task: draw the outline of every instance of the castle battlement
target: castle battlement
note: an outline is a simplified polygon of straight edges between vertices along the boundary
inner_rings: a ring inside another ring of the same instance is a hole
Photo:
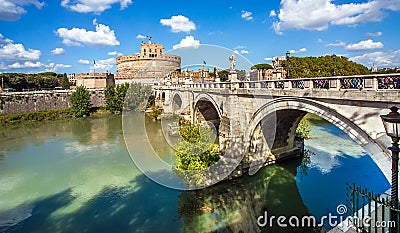
[[[151,79],[162,78],[166,77],[170,73],[180,69],[181,61],[181,57],[176,55],[166,54],[163,45],[156,43],[152,43],[151,39],[148,35],[148,42],[141,42],[140,53],[127,55],[123,55],[116,58],[117,72],[116,79]]]

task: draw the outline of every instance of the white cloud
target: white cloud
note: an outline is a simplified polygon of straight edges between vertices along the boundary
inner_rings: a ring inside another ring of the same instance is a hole
[[[17,62],[7,66],[10,69],[16,69],[33,68],[43,68],[44,66],[44,64],[40,62],[39,61],[34,63],[29,61],[25,61],[27,62],[21,63]]]
[[[237,54],[249,54],[249,51],[244,49],[240,50],[240,51],[236,49],[233,51],[233,52]]]
[[[270,17],[276,17],[277,15],[275,10],[271,10],[269,16]]]
[[[267,57],[263,59],[266,61],[272,61],[274,59],[270,57]]]
[[[122,54],[123,53],[119,53],[116,51],[110,51],[112,52],[108,52],[107,55],[112,56],[121,56]]]
[[[71,65],[59,64],[52,63],[46,64],[43,63],[38,61],[36,62],[27,61],[23,63],[20,63],[18,62],[5,66],[2,65],[0,69],[6,70],[19,69],[43,69],[41,70],[56,72],[58,69],[63,68],[71,68]]]
[[[0,45],[8,44],[13,43],[13,40],[7,38],[3,38],[5,37],[0,33]]]
[[[86,65],[90,64],[90,61],[88,60],[83,59],[79,59],[78,62],[78,63]]]
[[[368,37],[377,37],[382,36],[382,31],[381,33],[380,31],[375,33],[367,32],[366,35]]]
[[[328,47],[345,47],[347,44],[345,42],[338,40],[340,41],[337,41],[333,43],[329,43],[324,46]]]
[[[40,50],[30,49],[25,49],[24,45],[20,44],[6,43],[8,44],[0,45],[0,59],[11,61],[30,61],[39,59],[41,56],[41,52]]]
[[[382,48],[384,47],[383,43],[379,42],[374,42],[373,40],[369,39],[367,40],[361,41],[357,43],[347,45],[346,48],[349,51],[363,51],[377,49]]]
[[[148,38],[146,36],[139,34],[135,37],[138,39],[143,39]]]
[[[373,63],[374,64],[379,67],[400,67],[400,50],[395,50],[397,51],[383,51],[368,53],[350,58],[353,61],[364,65],[368,67],[372,67]]]
[[[249,21],[253,19],[252,14],[253,13],[248,11],[242,10],[241,13],[242,13],[241,15],[242,19],[247,20],[245,21]]]
[[[54,33],[63,39],[63,43],[68,46],[79,46],[83,44],[95,46],[115,46],[121,44],[116,38],[114,31],[110,29],[110,27],[102,24],[98,24],[95,18],[92,23],[96,26],[96,31],[88,31],[82,28],[71,28],[73,29],[60,28]]]
[[[398,0],[373,0],[363,3],[352,3],[337,5],[333,3],[333,0],[282,0],[278,16],[279,20],[273,23],[273,28],[277,34],[282,34],[283,31],[289,29],[296,29],[317,30],[319,31],[327,29],[331,25],[355,25],[359,23],[372,22],[376,22],[381,21],[386,14],[387,11],[400,11],[400,4]]]
[[[187,36],[181,40],[180,43],[173,46],[173,49],[177,49],[187,47],[192,47],[196,48],[200,45],[200,41],[199,40],[195,40],[193,36]]]
[[[96,72],[101,70],[103,71],[110,70],[114,67],[115,63],[115,58],[107,58],[109,59],[101,60],[96,60],[95,63],[96,63],[94,68],[96,69]],[[93,66],[92,67],[93,69]]]
[[[56,48],[50,52],[54,55],[60,55],[65,53],[65,49],[63,48]]]
[[[302,48],[298,50],[292,50],[288,51],[292,54],[295,54],[300,53],[307,52],[307,49],[306,48]]]
[[[0,3],[0,19],[3,20],[10,21],[14,21],[18,20],[21,16],[27,12],[23,7],[25,5],[35,5],[37,9],[41,9],[45,4],[44,2],[40,2],[36,0],[16,0],[18,1],[12,0],[1,0]]]
[[[176,15],[178,16],[173,16],[169,19],[161,19],[160,22],[163,26],[169,26],[171,27],[171,31],[175,33],[182,32],[189,32],[193,30],[196,30],[196,26],[194,22],[190,21],[189,18],[186,17],[182,15]]]
[[[61,4],[62,6],[71,10],[74,11],[81,13],[96,13],[98,14],[106,10],[111,8],[111,5],[118,3],[120,4],[120,9],[122,10],[128,7],[128,5],[132,4],[132,0],[62,0]]]

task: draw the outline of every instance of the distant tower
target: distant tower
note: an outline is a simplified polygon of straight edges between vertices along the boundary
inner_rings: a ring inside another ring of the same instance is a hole
[[[375,73],[376,71],[377,73],[378,69],[376,65],[374,63],[371,68],[371,72]]]

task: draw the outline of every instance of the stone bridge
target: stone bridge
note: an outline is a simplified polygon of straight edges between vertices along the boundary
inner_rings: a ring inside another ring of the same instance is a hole
[[[311,113],[317,115],[337,126],[363,147],[390,181],[391,171],[390,152],[387,148],[390,144],[390,139],[386,134],[379,115],[389,113],[389,107],[400,104],[400,74],[347,76],[307,79],[290,79],[258,81],[241,81],[220,83],[216,82],[159,86],[154,87],[156,98],[163,104],[164,114],[179,114],[194,123],[204,121],[208,121],[214,124],[218,132],[221,151],[226,154],[234,153],[245,155],[245,159],[249,164],[256,165],[254,170],[249,170],[250,174],[256,172],[258,168],[268,163],[291,156],[296,148],[295,131],[300,121],[306,113]]]

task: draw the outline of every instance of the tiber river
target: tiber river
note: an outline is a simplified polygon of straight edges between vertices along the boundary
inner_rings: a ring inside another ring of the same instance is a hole
[[[180,191],[167,188],[151,181],[136,168],[125,147],[120,116],[113,115],[96,118],[85,118],[0,128],[0,232],[183,232],[260,232],[256,219],[267,211],[269,215],[299,216],[312,215],[319,218],[330,213],[337,214],[336,207],[341,204],[349,204],[346,195],[346,183],[356,183],[371,190],[382,193],[389,189],[389,183],[365,151],[338,128],[331,124],[323,121],[313,122],[311,129],[312,139],[305,141],[309,156],[304,159],[300,158],[263,168],[255,175],[220,183],[209,188],[197,191]],[[146,119],[149,137],[163,138],[159,123]],[[155,144],[155,150],[165,155],[166,160],[171,157],[171,151],[165,142],[160,141]],[[305,228],[287,229],[267,228],[260,229],[264,232],[311,232],[314,230]]]

